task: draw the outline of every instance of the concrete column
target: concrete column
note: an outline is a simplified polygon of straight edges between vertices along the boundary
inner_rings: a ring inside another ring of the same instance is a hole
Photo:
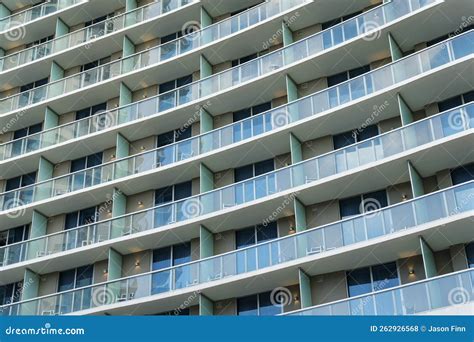
[[[126,210],[127,198],[125,194],[118,189],[114,189],[112,207],[112,216],[113,218],[121,216],[126,214]],[[110,238],[114,238],[122,236],[123,234],[129,227],[125,225],[125,220],[119,220],[114,220],[112,224],[112,229]]]
[[[214,189],[214,175],[212,171],[205,165],[202,162],[200,165],[200,193],[202,193],[210,191]]]
[[[414,198],[421,196],[425,194],[423,183],[423,180],[419,173],[409,160],[408,165],[410,181],[411,185],[412,193]]]
[[[299,276],[299,280],[301,303],[301,309],[305,308],[310,307],[312,306],[311,285],[310,277],[300,268],[298,270]]]
[[[0,48],[0,58],[5,56],[5,52],[4,49]],[[4,63],[3,59],[1,60],[0,61],[0,70],[3,70],[3,61]]]
[[[60,65],[53,61],[51,66],[50,73],[50,83],[53,82],[58,81],[64,78],[64,70]],[[58,95],[62,94],[64,90],[64,86],[63,82],[58,82],[54,84],[50,84],[49,89],[49,97],[57,96]]]
[[[125,7],[126,12],[132,11],[133,10],[137,8],[137,4],[136,0],[126,0],[126,9]],[[125,19],[125,25],[128,26],[132,25],[136,23],[136,16],[131,15],[127,15]]]
[[[131,11],[137,8],[137,4],[136,0],[126,0],[126,8],[125,6],[126,11]]]
[[[9,9],[5,4],[1,3],[0,4],[0,19],[7,17],[11,15],[11,11]]]
[[[108,252],[107,281],[112,281],[118,279],[122,277],[122,271],[123,259],[122,255],[113,248],[109,248]],[[112,303],[116,301],[113,299],[118,299],[120,295],[120,283],[118,282],[107,285],[107,293],[111,293],[113,296]]]
[[[45,111],[43,127],[43,130],[47,130],[58,126],[59,124],[59,115],[50,108],[48,106]],[[57,136],[57,132],[52,131],[54,132],[47,132],[43,133],[42,141],[41,143],[41,147],[45,147],[53,145],[57,143],[60,137]]]
[[[306,209],[304,205],[299,199],[295,198],[294,202],[295,222],[296,227],[295,228],[297,232],[305,231],[307,229],[306,214]]]
[[[31,299],[38,297],[39,292],[39,288],[40,276],[36,273],[28,269],[25,269],[23,281],[23,284],[21,296],[21,301]],[[20,315],[33,315],[42,314],[37,312],[38,308],[38,302],[33,301],[21,304],[20,309]]]
[[[107,281],[108,280],[109,281],[118,279],[122,277],[122,272],[123,256],[113,248],[109,248],[108,253]]]
[[[405,126],[413,122],[414,122],[413,112],[412,111],[401,95],[398,92],[397,96],[399,109],[401,117],[402,125]]]
[[[48,219],[47,217],[35,210],[32,214],[32,220],[30,228],[30,239],[41,237],[46,235]],[[45,239],[40,239],[32,241],[28,244],[27,259],[33,259],[38,257],[42,255],[48,254],[46,243]]]
[[[391,33],[388,34],[389,44],[392,60],[393,62],[401,58],[403,58],[403,52],[394,38]]]
[[[291,160],[292,164],[300,163],[303,159],[302,154],[302,148],[301,143],[297,137],[292,133],[290,133],[290,146]],[[304,170],[301,165],[293,168],[292,177],[293,186],[303,185],[305,181]]]
[[[47,181],[53,177],[54,165],[46,159],[44,157],[40,157],[39,165],[37,175],[37,182]],[[51,195],[54,195],[54,189],[50,188],[52,184],[49,182],[37,185],[37,188],[34,197],[35,201],[43,200],[51,197]]]
[[[115,154],[117,159],[125,158],[129,156],[130,143],[122,134],[118,133],[116,139],[116,150]],[[121,178],[127,176],[129,173],[129,160],[124,161],[116,163],[114,178],[115,179]]]
[[[211,76],[213,73],[212,66],[206,58],[202,55],[200,55],[200,78],[202,79]]]
[[[132,92],[125,83],[121,82],[120,84],[119,101],[119,105],[120,107],[125,106],[132,103]],[[120,124],[128,121],[129,119],[128,115],[129,115],[127,110],[123,111],[119,110],[118,119],[118,123]]]
[[[200,259],[210,257],[214,255],[214,238],[213,233],[208,230],[205,226],[201,225],[200,228]]]
[[[214,312],[213,308],[214,304],[209,298],[200,293],[199,296],[199,315],[202,316],[212,316]]]
[[[465,246],[464,244],[455,244],[457,245],[450,246],[450,254],[454,272],[455,271],[458,271],[463,270],[468,268],[468,264]]]
[[[208,26],[212,25],[213,23],[213,19],[209,14],[204,7],[201,7],[200,20],[201,18],[201,30]],[[205,30],[201,32],[201,38],[200,36],[201,41],[201,45],[204,45],[212,42],[215,38],[213,34],[212,30]]]
[[[213,24],[213,19],[203,6],[202,8],[201,6],[200,16],[201,20],[201,28],[204,28]]]
[[[289,103],[298,99],[298,92],[296,83],[295,83],[289,75],[286,75],[286,79],[287,95],[287,99]]]

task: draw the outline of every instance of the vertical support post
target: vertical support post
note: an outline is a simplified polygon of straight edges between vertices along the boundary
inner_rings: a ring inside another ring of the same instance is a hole
[[[120,190],[115,188],[113,193],[112,212],[112,216],[113,218],[121,216],[126,214],[126,210],[127,198],[125,194]],[[132,228],[125,226],[125,220],[114,220],[112,224],[111,238],[114,238],[122,236],[124,232],[127,228]]]
[[[132,103],[132,92],[123,81],[120,84],[119,101],[119,105],[120,107],[125,106]],[[125,122],[129,120],[128,116],[129,114],[127,110],[121,110],[119,109],[118,119],[118,123],[120,124]]]
[[[290,148],[291,160],[292,164],[294,164],[302,161],[303,159],[301,142],[299,140],[293,133],[290,133]],[[293,170],[293,182],[294,186],[300,185],[304,184],[304,171],[302,167],[296,166]]]
[[[109,248],[108,253],[107,279],[109,281],[118,279],[122,277],[123,256],[113,248]]]
[[[286,79],[287,97],[287,101],[290,102],[294,101],[298,99],[298,91],[296,83],[295,83],[289,75],[286,75]]]
[[[295,222],[296,228],[295,226],[296,232],[306,231],[307,227],[306,214],[306,209],[303,203],[297,198],[295,198],[294,202]]]
[[[403,51],[402,51],[394,37],[393,37],[391,33],[388,34],[388,35],[390,51],[392,59],[392,63],[393,62],[397,60],[403,58]]]
[[[205,226],[201,225],[200,228],[200,259],[210,257],[214,255],[214,238],[213,233],[208,230]]]
[[[40,157],[37,176],[37,182],[47,181],[53,177],[54,165],[45,158],[44,157]],[[52,190],[50,182],[46,182],[38,185],[37,190],[34,197],[36,201],[46,199],[51,197],[53,189]]]
[[[43,127],[43,130],[47,130],[59,126],[59,115],[50,108],[48,106],[45,111]],[[54,132],[48,132],[44,133],[41,143],[41,147],[45,147],[56,144],[62,138],[57,135],[57,132],[53,131]]]
[[[296,232],[301,232],[307,230],[306,213],[306,209],[303,203],[297,198],[295,198],[294,201],[295,225]],[[305,235],[300,235],[296,237],[296,248],[297,248],[296,252],[298,257],[302,257],[306,256],[307,248],[307,240]]]
[[[310,277],[300,268],[298,269],[299,275],[299,280],[301,303],[301,309],[305,308],[313,306],[312,305],[311,284],[311,282]]]
[[[32,220],[30,230],[30,239],[41,237],[46,235],[47,229],[48,218],[42,214],[35,210],[32,214]],[[42,239],[32,241],[28,244],[27,255],[27,259],[33,259],[38,257],[39,255],[48,254],[48,249],[46,245],[46,240]]]
[[[137,4],[136,0],[126,0],[126,9],[125,7],[126,12],[132,11],[133,10],[137,8]],[[130,15],[128,15],[126,16],[125,25],[128,26],[132,25],[136,23],[136,16]]]
[[[405,126],[413,122],[414,122],[414,118],[412,110],[410,108],[406,102],[401,95],[398,92],[397,96],[399,109],[401,117],[402,125]]]
[[[5,56],[5,50],[1,48],[0,49],[0,58]],[[4,71],[3,70],[3,64],[4,62],[2,58],[0,61],[0,70]]]
[[[1,3],[0,4],[0,19],[7,17],[11,15],[11,11],[10,10],[5,4]],[[0,27],[1,30],[3,30],[6,28]]]
[[[34,272],[29,269],[25,269],[23,280],[23,284],[21,296],[22,301],[38,297],[39,292],[39,288],[40,276]],[[38,302],[33,301],[31,302],[23,303],[20,307],[20,315],[37,315],[37,308]]]
[[[125,73],[134,70],[135,65],[134,64],[134,58],[131,58],[127,59],[127,57],[132,55],[136,52],[136,48],[133,42],[126,36],[123,37],[122,58],[122,73]]]
[[[200,293],[199,296],[199,315],[202,316],[211,316],[214,314],[214,310],[213,309],[214,303],[207,297]]]

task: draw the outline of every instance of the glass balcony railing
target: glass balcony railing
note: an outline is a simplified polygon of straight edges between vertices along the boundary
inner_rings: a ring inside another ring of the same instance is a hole
[[[292,261],[297,259],[354,244],[415,227],[438,220],[474,210],[474,181],[472,181],[411,200],[337,222],[220,255],[164,269],[64,292],[1,307],[0,311],[5,315],[43,315],[63,314],[154,295],[243,274]],[[67,243],[64,239],[61,243]]]
[[[48,0],[48,1],[38,5],[36,5],[23,11],[13,14],[0,20],[0,31],[5,31],[21,25],[27,24],[29,22],[63,9],[81,3],[88,1],[86,0]]]
[[[270,73],[361,35],[376,31],[379,27],[421,8],[438,0],[395,0],[364,13],[339,25],[256,59],[163,94],[155,97],[120,108],[111,112],[116,114],[116,123],[121,123],[130,121],[140,117],[156,114],[233,87]],[[20,109],[76,90],[156,63],[160,61],[160,56],[157,51],[152,49],[63,79],[22,93],[11,96],[0,101],[0,114]],[[341,38],[338,34],[342,29],[344,33]]]
[[[115,16],[106,20],[59,37],[45,43],[34,46],[6,56],[0,59],[0,70],[5,71],[50,55],[93,40],[120,30],[141,22],[152,19],[156,17],[184,6],[198,0],[156,0],[156,1],[128,12]],[[85,0],[74,0],[77,2],[81,2]],[[68,0],[63,2],[70,2],[73,0]]]
[[[5,246],[0,249],[0,255],[4,255],[3,262],[4,266],[93,244],[136,233],[151,230],[234,207],[306,184],[377,161],[381,160],[446,137],[470,130],[474,127],[474,102],[454,110],[433,116],[406,126],[383,134],[376,137],[260,176],[178,201],[172,202],[137,212],[25,241]],[[32,189],[31,193],[19,192],[20,199],[35,196]],[[12,199],[4,196],[4,200],[8,203]]]
[[[305,309],[287,314],[288,315],[304,316],[357,315],[383,315],[387,316],[398,315],[406,315],[425,314],[431,311],[458,305],[470,304],[474,299],[474,269],[468,269],[459,272],[427,279],[409,284],[368,294],[342,300]]]
[[[194,157],[273,130],[307,118],[379,91],[468,55],[474,53],[474,44],[469,44],[474,38],[474,30],[410,56],[338,85],[253,117],[189,139],[154,150],[106,163],[96,167],[86,169],[21,188],[0,194],[0,209],[7,210],[42,200],[55,197],[121,178],[141,173]],[[468,119],[472,112],[472,106],[466,106],[464,114]],[[102,121],[108,121],[106,116]],[[19,143],[26,141],[22,139]]]

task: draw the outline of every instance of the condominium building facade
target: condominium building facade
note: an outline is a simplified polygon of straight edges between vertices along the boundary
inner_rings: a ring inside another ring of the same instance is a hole
[[[0,10],[0,315],[365,315],[474,314],[474,0],[252,0],[230,1],[192,0],[2,0]]]

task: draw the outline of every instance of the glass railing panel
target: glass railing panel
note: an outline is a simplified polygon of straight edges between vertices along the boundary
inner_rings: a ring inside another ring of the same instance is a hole
[[[155,114],[175,107],[224,88],[230,87],[241,79],[249,69],[271,69],[277,66],[282,57],[278,54],[267,56],[258,63],[254,62],[248,66],[236,69],[232,69],[189,86],[181,88],[178,92],[172,92],[98,115],[37,134],[41,143],[33,147],[43,148],[50,145],[89,134],[94,132]],[[392,66],[380,68],[360,78],[322,92],[312,95],[312,105],[311,98],[305,98],[281,108],[277,108],[270,113],[266,113],[263,122],[265,132],[340,105],[363,96],[385,88],[394,84],[394,68],[402,69],[396,65],[406,62],[402,59]],[[260,116],[240,122],[241,127],[228,128],[222,128],[221,147],[262,133],[262,120]],[[82,81],[77,77],[72,77],[71,80],[63,80],[52,87],[51,93],[61,94],[65,87],[71,90],[80,85]],[[112,78],[122,68],[134,68],[127,58],[126,60],[114,62],[107,67],[112,70],[101,73]],[[11,148],[3,147],[3,159],[13,157]],[[234,140],[230,141],[228,136],[223,130],[234,130],[232,136]],[[306,41],[295,44],[295,48],[301,45],[306,47]],[[30,96],[26,96],[22,101],[27,104],[30,100]],[[311,41],[317,35],[309,38],[308,45],[312,46]],[[210,143],[206,143],[204,151],[209,149]],[[21,153],[26,153],[26,147],[22,147]],[[474,39],[466,35],[463,39]],[[283,50],[285,55],[293,55]],[[9,106],[9,99],[4,105]],[[150,50],[147,54],[151,53],[155,50]],[[410,60],[410,64],[417,63]],[[89,76],[88,80],[95,79]],[[13,143],[4,143],[8,145]]]
[[[455,296],[459,293],[463,296],[462,300],[464,304],[469,305],[474,297],[474,270],[471,269],[463,271],[417,282],[412,284],[404,285],[393,288],[332,303],[325,304],[291,313],[288,315],[306,315],[310,316],[329,315],[408,315],[423,314],[435,310],[452,306],[457,304]]]

